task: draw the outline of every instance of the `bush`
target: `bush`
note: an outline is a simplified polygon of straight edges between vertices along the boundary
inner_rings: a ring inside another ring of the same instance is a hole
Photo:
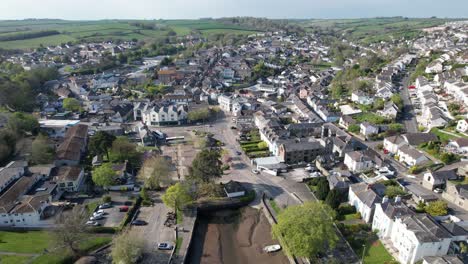
[[[230,168],[231,167],[227,164],[225,164],[221,166],[221,170],[226,171],[224,170],[229,170]]]
[[[356,211],[355,207],[348,204],[343,205],[339,206],[337,210],[338,214],[343,215],[353,214],[357,212]]]
[[[106,195],[102,197],[102,202],[104,203],[108,203],[112,202],[111,196],[107,195]]]

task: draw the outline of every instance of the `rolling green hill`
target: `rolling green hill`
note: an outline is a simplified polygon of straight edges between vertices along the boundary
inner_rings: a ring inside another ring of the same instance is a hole
[[[9,49],[30,49],[38,47],[41,45],[56,45],[69,42],[85,42],[111,40],[130,40],[134,39],[141,40],[148,40],[164,38],[175,34],[178,36],[184,36],[195,30],[205,36],[218,33],[247,34],[258,32],[254,29],[236,25],[223,23],[216,20],[206,19],[204,20],[147,20],[143,21],[131,20],[117,20],[83,21],[44,20],[0,21],[0,48]],[[37,36],[42,33],[55,31],[59,34],[50,34],[46,36]],[[8,39],[3,42],[2,39]]]

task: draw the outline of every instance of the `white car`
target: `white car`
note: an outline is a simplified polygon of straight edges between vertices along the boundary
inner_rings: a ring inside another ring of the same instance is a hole
[[[94,211],[93,216],[103,216],[105,214],[103,210],[99,210],[95,212]]]
[[[98,222],[94,221],[88,221],[87,220],[86,225],[91,226],[99,226],[100,224]]]
[[[161,242],[163,243],[159,243],[157,246],[158,249],[161,250],[172,250],[174,246],[173,245],[172,243],[168,242]]]
[[[433,191],[436,193],[440,193],[439,194],[443,192],[443,190],[439,188],[435,188]]]
[[[258,170],[254,169],[252,171],[253,174],[259,174],[260,172]]]
[[[97,216],[93,216],[89,218],[90,221],[94,221],[99,220],[104,218],[104,216],[102,215],[95,215]]]

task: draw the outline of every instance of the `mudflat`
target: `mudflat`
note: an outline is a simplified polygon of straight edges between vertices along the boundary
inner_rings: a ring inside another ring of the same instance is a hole
[[[267,253],[262,250],[267,245],[277,244],[279,243],[271,238],[271,227],[262,212],[249,206],[237,211],[227,210],[214,213],[208,216],[204,216],[200,217],[196,230],[191,252],[189,256],[190,263],[217,264],[233,264],[262,263],[275,264],[290,263],[282,251],[273,253]]]

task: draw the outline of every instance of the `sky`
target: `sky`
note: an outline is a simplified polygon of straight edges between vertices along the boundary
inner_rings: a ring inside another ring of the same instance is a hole
[[[216,18],[221,17],[246,16],[277,18],[360,18],[384,16],[427,17],[436,16],[441,18],[448,17],[468,17],[468,0],[0,0],[0,20],[35,18],[55,18],[71,20],[127,19],[192,19],[210,17]]]

